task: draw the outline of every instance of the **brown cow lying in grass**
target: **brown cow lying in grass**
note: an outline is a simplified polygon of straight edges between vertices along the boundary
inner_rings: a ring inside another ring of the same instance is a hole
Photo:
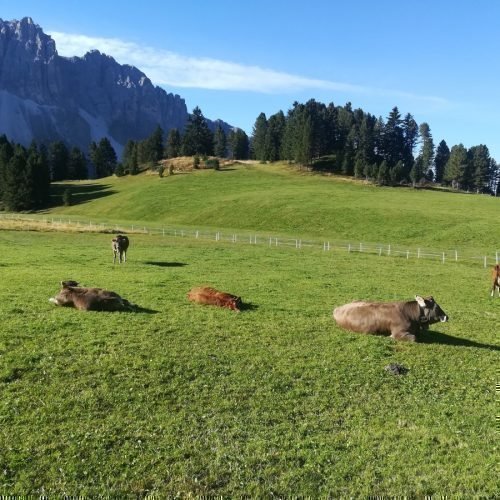
[[[189,300],[197,303],[217,306],[230,309],[239,312],[242,305],[241,298],[237,296],[225,292],[221,292],[211,287],[195,287],[187,295]]]
[[[93,311],[131,311],[135,310],[135,306],[128,301],[120,297],[117,293],[99,288],[94,288],[82,287],[75,281],[61,281],[61,291],[54,297],[49,299],[50,302],[59,306],[74,307],[80,310]]]
[[[415,335],[422,328],[427,328],[430,324],[447,321],[448,317],[432,297],[423,298],[417,295],[414,301],[382,303],[378,302],[353,302],[336,308],[333,312],[333,316],[338,325],[344,328],[355,332],[381,334],[389,333],[393,339],[408,341],[415,341]]]
[[[492,272],[492,280],[491,297],[494,297],[495,290],[497,291],[497,295],[500,296],[500,264],[497,264],[493,267]]]

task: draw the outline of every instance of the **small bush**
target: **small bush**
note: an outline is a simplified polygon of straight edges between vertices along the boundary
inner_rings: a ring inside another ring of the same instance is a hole
[[[162,178],[164,174],[164,166],[162,165],[160,165],[158,169],[158,173],[160,178]]]
[[[200,164],[200,159],[198,155],[195,155],[193,158],[193,167],[194,169],[198,169]]]
[[[205,160],[205,168],[212,168],[215,170],[219,170],[220,168],[220,164],[218,159],[216,158],[214,159],[209,159]]]

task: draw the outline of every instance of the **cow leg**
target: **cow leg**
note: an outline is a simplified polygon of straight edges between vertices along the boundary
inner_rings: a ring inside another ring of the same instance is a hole
[[[396,332],[392,332],[391,337],[392,338],[396,340],[412,342],[415,342],[416,338],[415,335],[412,334],[406,331],[398,331]]]

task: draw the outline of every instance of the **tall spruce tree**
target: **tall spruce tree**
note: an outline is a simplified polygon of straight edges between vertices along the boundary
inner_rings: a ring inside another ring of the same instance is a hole
[[[87,160],[83,152],[77,147],[73,147],[69,152],[68,163],[68,179],[79,180],[88,179]]]
[[[253,127],[251,142],[254,158],[259,161],[267,161],[266,140],[268,126],[268,122],[265,113],[260,113]]]
[[[439,183],[443,182],[443,177],[446,165],[449,159],[450,155],[450,151],[445,141],[443,139],[437,147],[435,156],[434,161],[434,170],[435,174],[434,176],[435,182]]]
[[[167,136],[166,147],[165,154],[166,158],[174,158],[179,157],[181,153],[182,141],[180,133],[177,128],[171,128]]]
[[[434,145],[429,125],[424,121],[419,127],[419,132],[421,144],[421,147],[419,155],[421,159],[423,172],[426,174],[428,170],[432,168],[432,164],[434,156]]]
[[[454,189],[467,189],[468,175],[468,171],[469,167],[467,150],[462,143],[454,146],[451,149],[449,158],[445,168],[443,179],[446,183],[451,184]]]
[[[44,146],[38,147],[34,141],[32,143],[27,151],[27,174],[32,178],[31,191],[31,197],[33,206],[38,208],[48,205],[50,198],[50,174],[46,150]]]
[[[220,158],[225,158],[227,153],[227,140],[226,135],[223,128],[218,123],[214,133],[214,155]]]
[[[55,141],[49,145],[48,152],[48,156],[50,172],[52,181],[60,181],[68,178],[68,162],[69,154],[68,149],[65,144],[61,141]]]
[[[387,118],[383,132],[383,138],[382,142],[383,152],[383,157],[386,161],[390,170],[399,160],[405,161],[405,149],[407,148],[404,135],[401,116],[397,107],[394,107]]]
[[[249,155],[249,139],[246,133],[242,129],[236,128],[230,132],[229,137],[229,146],[231,150],[231,157],[234,159],[238,159],[243,160],[248,159]]]
[[[195,106],[192,113],[189,117],[185,130],[182,149],[185,156],[202,155],[209,155],[213,154],[213,134],[210,130],[200,108]]]
[[[277,161],[281,159],[283,138],[285,130],[285,117],[282,111],[279,112],[269,117],[265,141],[266,158],[270,161]]]
[[[5,182],[3,190],[3,201],[6,208],[11,211],[19,211],[31,209],[33,205],[32,195],[33,197],[33,180],[28,170],[26,150],[21,145],[16,145],[12,156],[9,160],[6,165],[4,178]]]
[[[471,174],[472,188],[478,193],[488,192],[491,181],[491,160],[488,148],[484,145],[478,145],[470,148],[468,152]]]
[[[98,144],[92,141],[90,148],[90,158],[95,168],[95,174],[96,178],[108,177],[114,173],[117,163],[117,158],[116,153],[107,137],[103,137]]]
[[[128,140],[125,146],[122,158],[123,173],[128,174],[135,175],[138,171],[138,160],[137,143],[132,140]]]
[[[0,201],[4,200],[3,199],[3,193],[6,181],[6,177],[7,165],[14,153],[13,147],[5,135],[1,135],[0,138]]]
[[[414,162],[414,150],[418,141],[419,131],[418,125],[411,114],[407,113],[404,118],[402,123],[403,137],[403,145],[402,158],[404,173],[405,177],[411,170]]]

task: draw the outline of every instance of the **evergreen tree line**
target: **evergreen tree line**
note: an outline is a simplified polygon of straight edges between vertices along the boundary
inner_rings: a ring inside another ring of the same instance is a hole
[[[286,115],[281,111],[268,118],[261,112],[254,123],[251,140],[252,157],[260,161],[271,161],[284,160],[318,169],[327,170],[345,175],[368,179],[381,185],[392,185],[410,183],[414,186],[424,181],[439,183],[463,190],[494,194],[498,186],[500,174],[498,166],[485,145],[474,146],[468,149],[461,144],[453,146],[450,150],[444,140],[435,147],[429,125],[425,122],[418,125],[410,113],[402,117],[397,107],[393,108],[385,120],[358,109],[353,110],[349,102],[344,106],[326,105],[313,99],[303,104],[295,102]]]
[[[115,172],[117,175],[134,174],[138,173],[140,165],[154,164],[163,159],[174,158],[180,156],[216,156],[222,158],[230,157],[234,159],[247,159],[249,154],[249,138],[243,130],[235,128],[228,135],[220,125],[215,126],[215,131],[211,131],[200,107],[195,107],[182,133],[176,128],[171,128],[166,136],[159,125],[148,138],[140,141],[128,140],[125,146],[122,161]]]
[[[5,135],[0,137],[0,207],[13,211],[36,209],[45,206],[49,203],[51,181],[76,180],[105,177],[111,175],[138,174],[140,165],[155,164],[161,159],[176,157],[182,155],[192,156],[196,155],[203,156],[214,155],[225,158],[228,154],[237,159],[247,159],[249,152],[249,139],[245,132],[239,129],[232,130],[227,138],[223,128],[218,125],[214,132],[211,131],[200,109],[196,106],[182,135],[177,129],[171,129],[164,141],[164,133],[159,125],[148,138],[141,141],[128,141],[124,150],[122,162],[118,163],[116,153],[108,138],[104,137],[98,142],[92,142],[89,147],[88,157],[77,147],[68,148],[64,142],[60,141],[38,146],[34,141],[29,148],[10,142]]]
[[[33,141],[29,148],[9,141],[4,134],[0,138],[0,206],[11,211],[31,210],[47,206],[50,198],[50,183],[54,181],[87,179],[89,175],[89,169],[93,169],[95,177],[102,177],[113,174],[117,163],[116,154],[108,139],[104,138],[97,144],[92,142],[90,146],[89,160],[79,148],[75,147],[70,149],[61,141],[51,142],[48,146],[38,145]]]
[[[28,148],[9,142],[6,136],[2,135],[0,139],[0,205],[11,211],[27,210],[46,206],[49,200],[50,190],[50,176],[48,156],[45,148],[39,147],[34,143]]]

